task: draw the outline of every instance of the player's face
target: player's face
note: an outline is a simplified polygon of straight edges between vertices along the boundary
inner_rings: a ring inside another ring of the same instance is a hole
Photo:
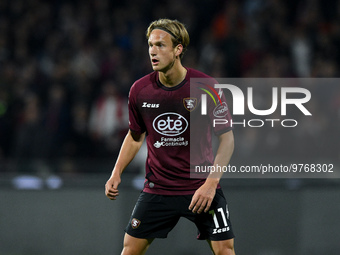
[[[151,33],[148,40],[149,48],[149,54],[153,70],[165,72],[171,68],[174,64],[176,57],[176,51],[174,47],[171,39],[171,35],[164,31],[159,29],[154,29]]]

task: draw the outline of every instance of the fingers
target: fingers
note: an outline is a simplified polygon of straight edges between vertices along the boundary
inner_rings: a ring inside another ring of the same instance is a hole
[[[194,197],[193,197],[191,202],[188,208],[190,211],[193,210],[194,207],[197,201],[194,200]]]
[[[197,213],[199,214],[203,212],[207,213],[211,205],[216,192],[216,187],[212,188],[206,185],[202,185],[195,193],[192,198],[191,202],[189,206],[189,211],[190,209],[193,213]]]
[[[212,203],[212,199],[211,201],[210,199],[205,207],[204,211],[206,214],[209,210]]]
[[[194,213],[196,213],[200,214],[203,210],[205,206],[206,202],[205,200],[198,200],[194,205],[192,209],[193,214]]]
[[[111,176],[109,180],[106,182],[105,187],[105,194],[108,198],[112,200],[116,200],[119,195],[119,192],[118,187],[121,181],[120,177],[115,176]]]
[[[197,213],[199,214],[203,212],[208,212],[209,209],[211,205],[212,201],[212,199],[208,198],[198,197],[194,196],[192,200],[190,205],[189,206],[189,211],[190,209],[193,213]]]
[[[119,197],[119,192],[118,190],[110,189],[109,190],[105,190],[107,191],[105,192],[107,197],[112,200],[116,200],[117,198],[118,195]]]
[[[105,186],[105,193],[108,198],[112,200],[116,200],[119,195],[119,189],[118,191],[117,187],[116,188],[111,184],[107,183]],[[118,186],[119,185],[115,185],[117,186]]]

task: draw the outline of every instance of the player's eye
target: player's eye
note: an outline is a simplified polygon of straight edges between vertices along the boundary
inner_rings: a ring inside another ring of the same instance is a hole
[[[161,43],[157,43],[156,46],[160,48],[165,47],[165,44]]]

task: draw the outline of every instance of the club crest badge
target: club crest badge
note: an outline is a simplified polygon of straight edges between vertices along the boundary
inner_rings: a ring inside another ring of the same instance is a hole
[[[197,98],[183,98],[183,102],[185,109],[191,112],[192,111],[196,108],[197,104]]]
[[[141,223],[141,221],[135,218],[133,218],[131,222],[131,225],[133,229],[134,229],[138,228]]]

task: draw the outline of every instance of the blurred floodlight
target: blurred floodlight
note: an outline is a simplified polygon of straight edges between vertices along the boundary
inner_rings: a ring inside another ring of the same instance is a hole
[[[41,178],[34,176],[26,175],[22,175],[14,178],[12,181],[13,186],[17,189],[35,190],[39,190],[43,188],[43,181]]]
[[[57,189],[61,188],[61,187],[63,183],[62,179],[60,177],[53,175],[51,176],[49,176],[46,180],[46,184],[49,189]]]

